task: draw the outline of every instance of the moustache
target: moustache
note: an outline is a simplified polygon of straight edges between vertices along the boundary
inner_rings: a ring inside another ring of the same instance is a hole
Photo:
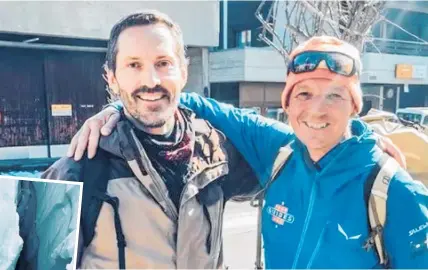
[[[170,98],[170,92],[163,87],[159,85],[154,86],[156,87],[150,88],[146,86],[143,86],[137,89],[132,93],[132,97],[135,98],[136,98],[138,94],[145,93],[161,93],[167,97],[168,98]]]

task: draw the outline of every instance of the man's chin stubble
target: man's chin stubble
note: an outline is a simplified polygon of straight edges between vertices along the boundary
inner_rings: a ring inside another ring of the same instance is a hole
[[[148,120],[146,116],[146,118],[141,117],[141,115],[137,113],[135,113],[129,118],[128,116],[128,118],[133,124],[133,125],[139,129],[149,133],[158,134],[165,134],[167,133],[173,128],[175,121],[174,121],[170,119],[174,119],[174,113],[171,113],[171,115],[161,119],[153,120]],[[155,129],[159,129],[157,130],[155,131]],[[155,132],[153,133],[154,130]]]

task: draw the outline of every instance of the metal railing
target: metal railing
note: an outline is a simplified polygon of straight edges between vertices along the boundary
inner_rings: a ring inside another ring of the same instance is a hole
[[[367,41],[364,45],[363,52],[370,53],[374,53],[395,54],[400,55],[423,56],[428,57],[428,43],[398,40],[377,38],[373,38],[371,41]],[[237,47],[225,49],[228,50],[240,50],[244,48],[261,48],[259,47],[245,46],[247,47]],[[212,52],[224,51],[224,49],[217,47],[213,47],[208,50]],[[262,48],[268,48],[268,46]]]
[[[409,41],[396,40],[390,39],[375,38],[370,41],[366,42],[364,46],[364,52],[378,53],[393,54],[401,55],[424,56],[428,56],[428,43]]]

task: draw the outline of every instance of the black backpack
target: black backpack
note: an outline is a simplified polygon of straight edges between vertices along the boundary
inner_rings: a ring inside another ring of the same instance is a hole
[[[91,159],[88,159],[86,153],[81,161],[82,165],[80,173],[80,181],[83,182],[83,190],[81,214],[80,227],[80,231],[83,236],[83,243],[79,243],[79,249],[77,263],[78,267],[81,263],[83,249],[87,247],[91,242],[94,236],[96,223],[102,206],[104,202],[108,203],[113,207],[116,232],[119,262],[119,269],[126,269],[125,260],[125,248],[126,244],[118,211],[119,201],[117,197],[111,197],[106,194],[108,182],[110,179],[109,171],[111,154],[99,148],[95,157]]]

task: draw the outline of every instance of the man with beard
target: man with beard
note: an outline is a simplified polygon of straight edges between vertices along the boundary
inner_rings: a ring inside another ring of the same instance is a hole
[[[117,127],[111,135],[101,138],[96,157],[90,160],[86,158],[78,162],[69,158],[62,158],[45,172],[41,178],[82,181],[84,185],[77,268],[161,268],[165,269],[180,268],[218,268],[222,266],[222,219],[225,201],[250,196],[260,189],[258,182],[248,165],[224,136],[205,121],[196,118],[192,111],[178,105],[179,96],[187,80],[187,62],[181,29],[167,16],[154,10],[130,15],[119,21],[111,30],[106,59],[105,76],[112,94],[123,103],[124,109]]]

